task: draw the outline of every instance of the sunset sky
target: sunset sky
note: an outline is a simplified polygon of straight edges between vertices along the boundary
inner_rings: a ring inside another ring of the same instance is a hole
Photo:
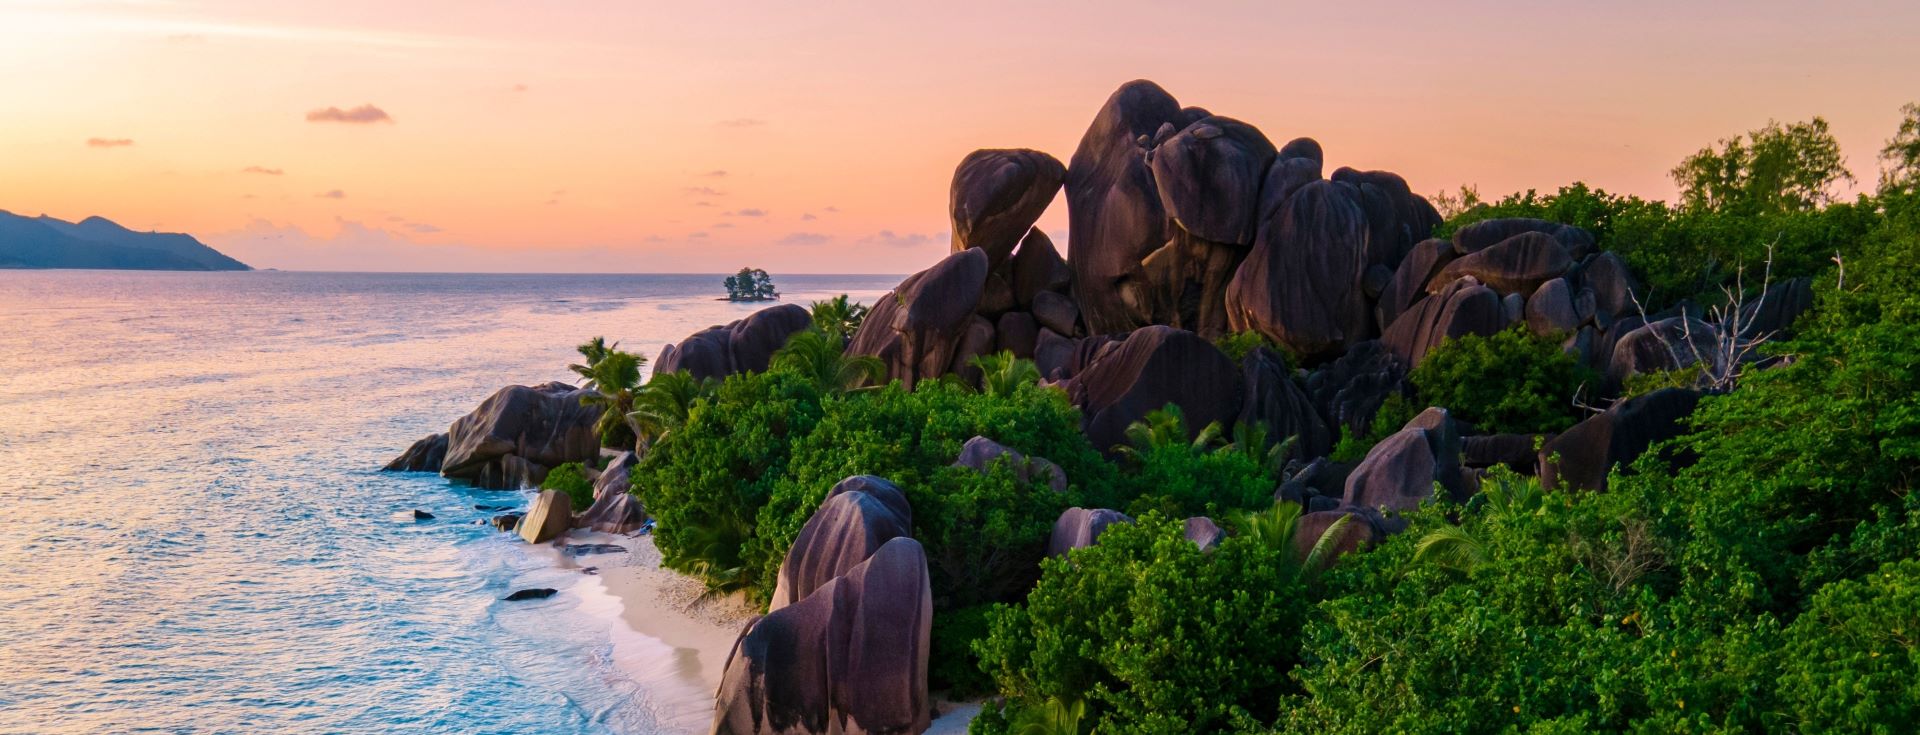
[[[1395,170],[1422,194],[1472,183],[1488,195],[1584,180],[1609,190],[1670,198],[1669,168],[1702,145],[1767,123],[1826,116],[1862,186],[1870,186],[1903,103],[1920,100],[1920,3],[1422,2],[1156,4],[1152,3],[708,3],[335,0],[326,3],[254,0],[0,1],[0,210],[75,220],[98,213],[135,228],[188,232],[258,267],[341,270],[711,272],[752,264],[777,272],[903,273],[923,268],[947,249],[946,191],[954,164],[976,147],[1034,147],[1067,160],[1095,110],[1118,84],[1153,78],[1183,102],[1254,123],[1277,143],[1306,134],[1323,142],[1330,164]],[[1065,231],[1064,199],[1041,222],[1052,233]]]

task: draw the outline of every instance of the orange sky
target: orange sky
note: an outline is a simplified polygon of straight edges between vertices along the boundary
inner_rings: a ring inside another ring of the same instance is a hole
[[[356,270],[714,272],[751,264],[777,272],[913,272],[946,252],[946,191],[953,165],[975,147],[1036,147],[1066,160],[1099,104],[1122,81],[1154,78],[1182,101],[1254,123],[1278,143],[1303,134],[1320,139],[1333,166],[1394,169],[1423,194],[1473,183],[1486,195],[1583,179],[1611,190],[1669,198],[1668,168],[1701,145],[1776,120],[1826,116],[1864,186],[1903,103],[1920,100],[1920,3],[1411,3],[1229,3],[1173,9],[1154,3],[698,3],[337,0],[321,3],[220,0],[0,0],[0,209],[74,219],[97,213],[133,227],[190,232],[256,266]],[[1066,227],[1063,201],[1041,223],[1056,234]]]

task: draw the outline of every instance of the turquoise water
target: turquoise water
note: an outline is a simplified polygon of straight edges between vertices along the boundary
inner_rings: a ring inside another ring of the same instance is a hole
[[[479,505],[523,505],[522,495],[456,487],[435,476],[380,473],[377,468],[419,436],[440,430],[502,384],[567,379],[574,344],[599,333],[652,357],[663,343],[757,308],[713,300],[719,276],[534,276],[253,273],[206,274],[0,271],[0,651],[0,733],[659,733],[645,688],[611,664],[617,621],[575,592],[584,578],[483,525]],[[789,302],[848,292],[869,303],[897,277],[779,277]],[[510,590],[531,586],[559,587],[563,593],[540,603],[501,602]],[[438,516],[416,523],[415,508]]]

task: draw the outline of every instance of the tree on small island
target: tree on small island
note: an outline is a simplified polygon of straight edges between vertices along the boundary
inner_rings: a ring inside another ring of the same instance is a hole
[[[723,280],[728,293],[727,301],[759,301],[776,300],[779,295],[768,273],[762,269],[752,268],[742,268],[738,273]]]

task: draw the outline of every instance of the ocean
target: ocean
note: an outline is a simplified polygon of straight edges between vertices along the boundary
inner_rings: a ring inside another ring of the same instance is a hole
[[[196,273],[0,270],[0,618],[0,733],[658,733],[645,688],[611,664],[611,642],[622,622],[567,592],[583,578],[480,522],[493,514],[475,505],[525,505],[525,494],[458,487],[434,475],[381,473],[379,467],[424,434],[442,430],[500,386],[569,379],[575,344],[598,334],[647,356],[701,328],[739,318],[766,305],[723,302],[719,275],[439,275],[264,272]],[[895,276],[776,276],[788,304],[846,293],[868,304],[900,280]],[[538,603],[501,602],[514,588],[559,587],[563,594]]]

